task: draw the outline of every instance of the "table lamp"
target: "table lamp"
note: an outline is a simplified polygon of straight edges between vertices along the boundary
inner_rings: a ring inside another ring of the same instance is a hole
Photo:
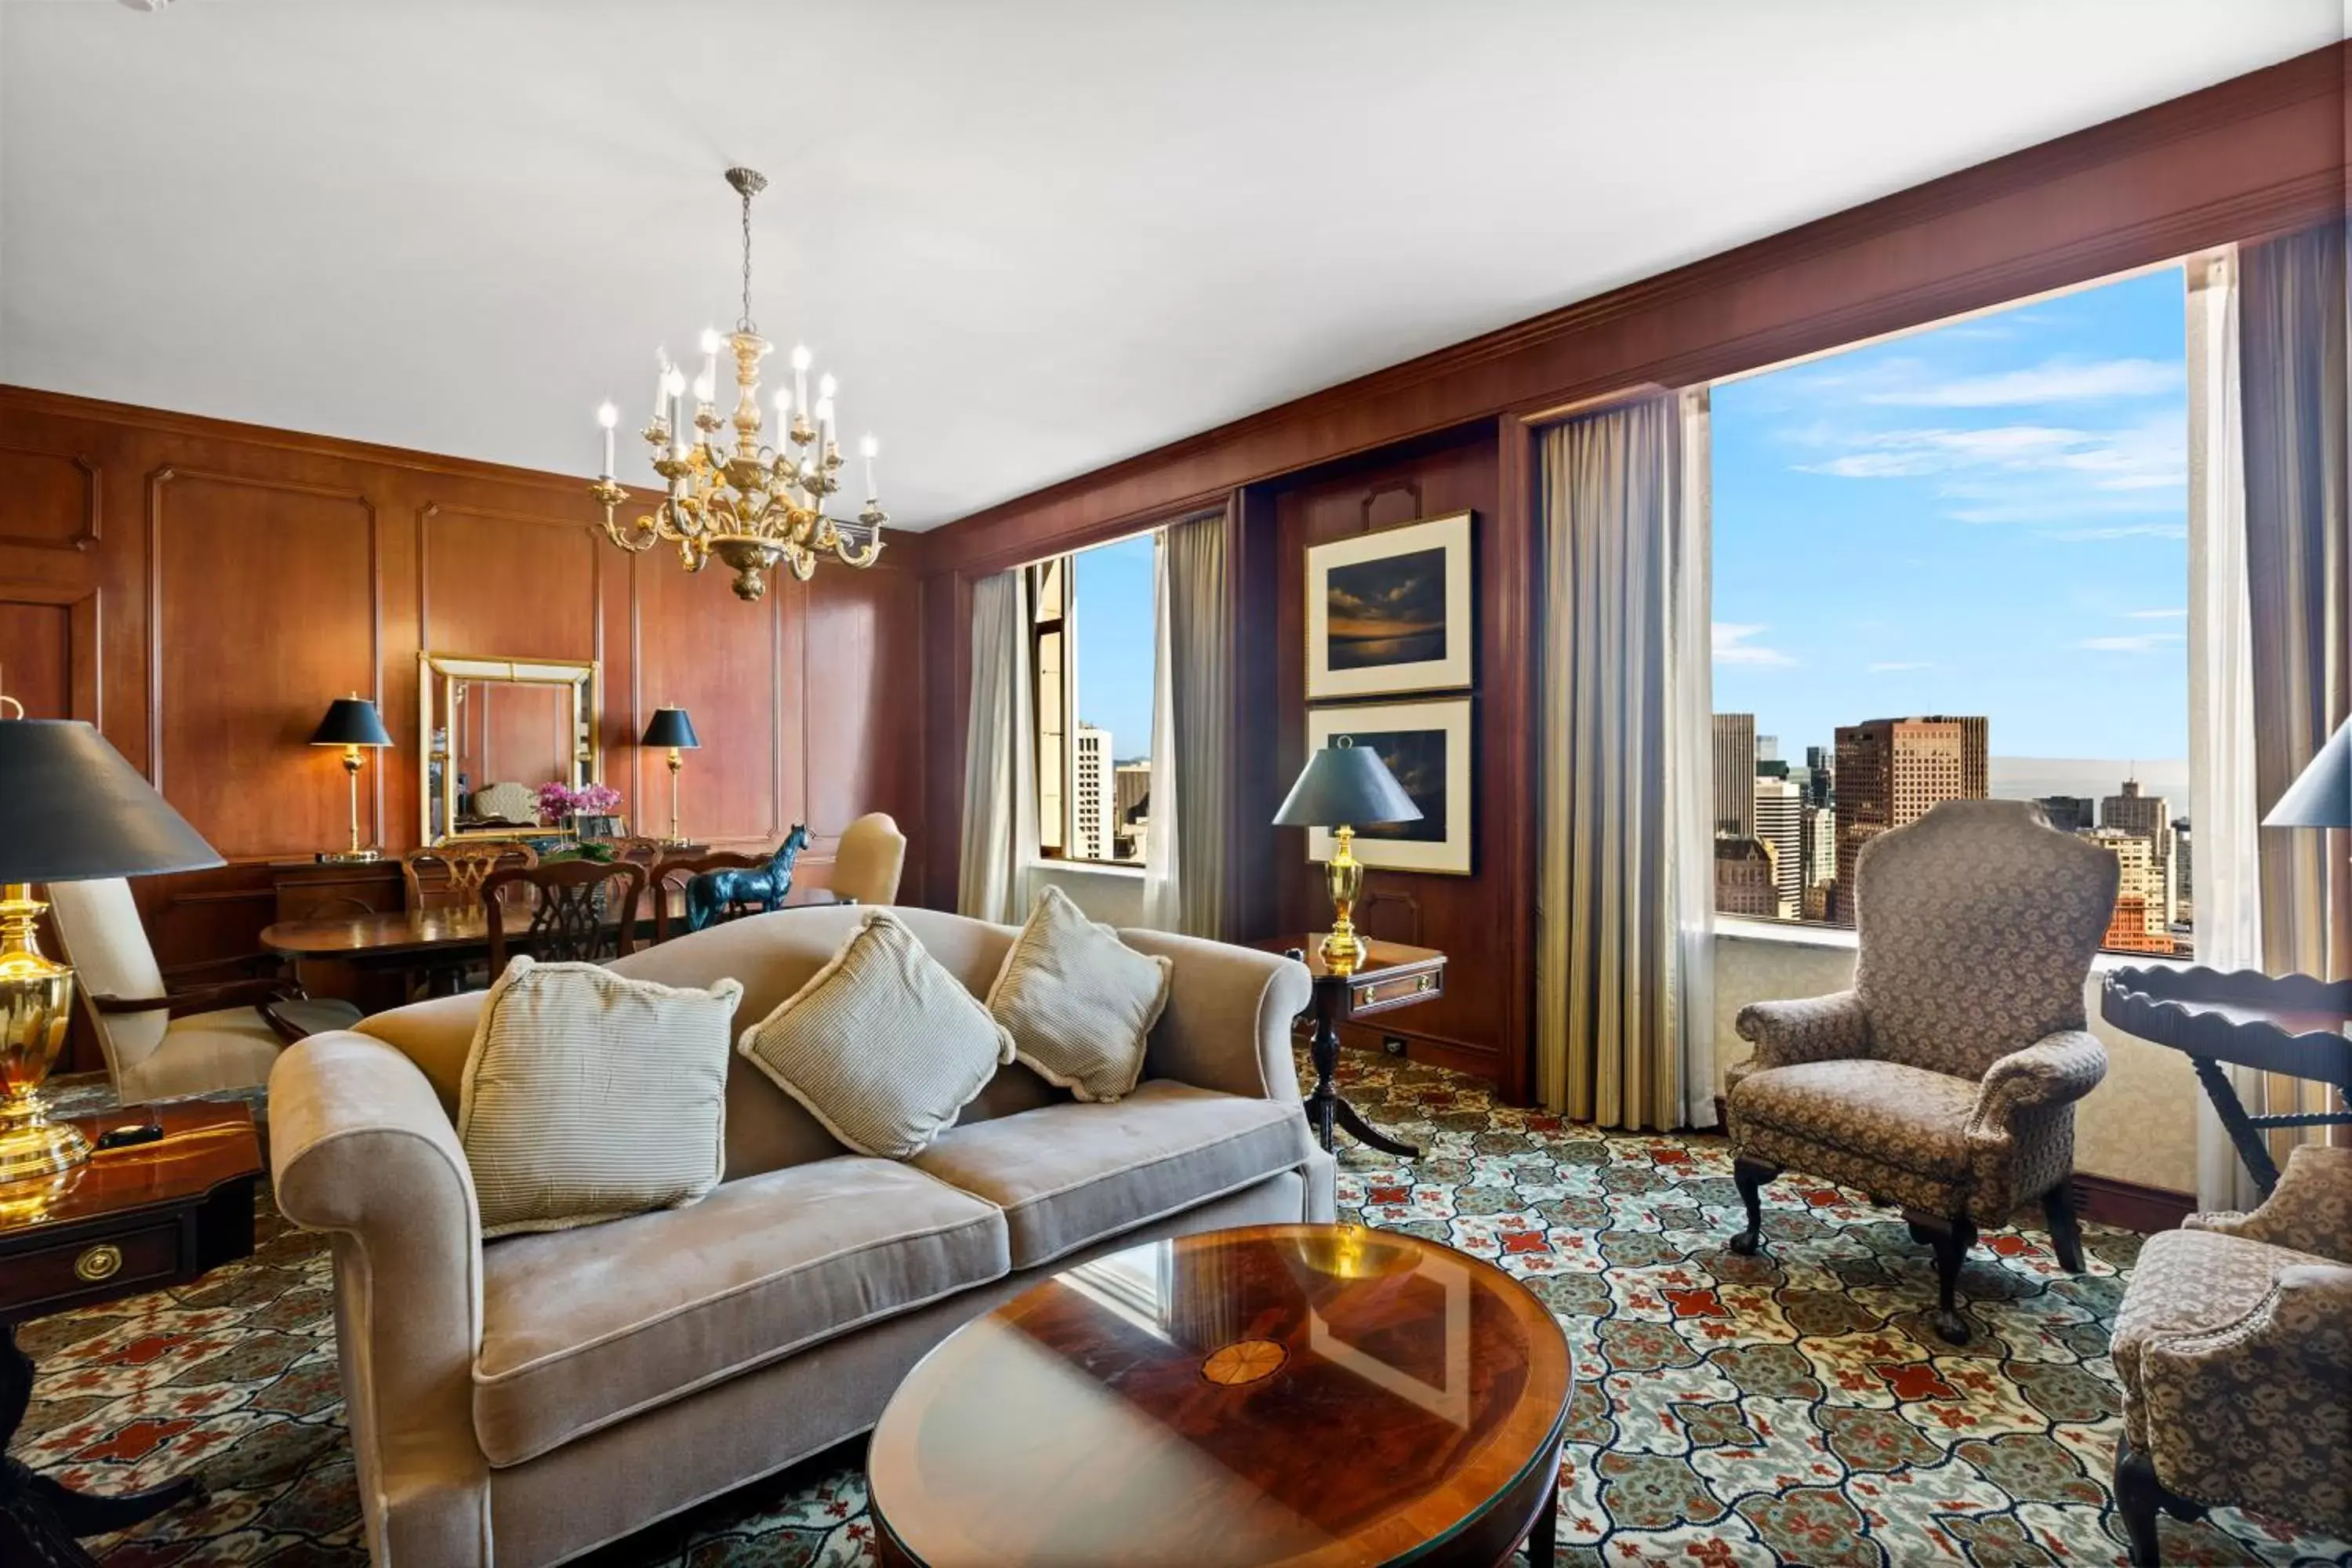
[[[698,749],[698,739],[687,711],[681,708],[663,707],[656,709],[640,743],[648,748],[667,748],[667,763],[670,775],[671,817],[668,837],[663,842],[675,846],[686,842],[679,830],[679,775],[682,765],[681,750]]]
[[[2347,718],[2284,794],[2263,821],[2264,827],[2352,828],[2352,718]]]
[[[90,1145],[72,1125],[49,1121],[39,1092],[66,1038],[73,997],[73,970],[39,952],[35,925],[48,905],[32,897],[32,885],[65,880],[128,877],[220,866],[224,860],[91,726],[86,722],[0,718],[0,795],[7,812],[0,823],[0,1183],[58,1175],[88,1158]]]
[[[1354,829],[1359,826],[1416,821],[1423,816],[1377,753],[1344,735],[1313,753],[1273,820],[1276,826],[1330,828],[1336,844],[1326,872],[1336,917],[1321,946],[1322,956],[1332,965],[1352,969],[1369,951],[1352,926],[1352,907],[1361,889],[1362,868],[1350,852]]]
[[[380,850],[361,845],[358,784],[362,764],[361,748],[388,748],[394,744],[373,701],[353,694],[344,699],[335,699],[308,743],[314,746],[341,746],[350,791],[350,838],[348,850],[321,852],[316,858],[320,864],[373,863],[382,858]]]

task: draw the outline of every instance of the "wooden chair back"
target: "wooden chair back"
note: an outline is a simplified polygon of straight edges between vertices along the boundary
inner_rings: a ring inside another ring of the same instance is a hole
[[[646,881],[645,868],[633,863],[575,860],[510,868],[492,873],[482,885],[481,895],[487,919],[489,971],[494,980],[509,962],[509,923],[520,917],[533,956],[543,962],[603,962],[632,952]],[[528,894],[528,902],[509,898],[509,889]]]
[[[509,868],[527,868],[538,865],[538,853],[530,844],[505,840],[487,840],[479,842],[453,842],[413,850],[402,858],[404,906],[410,913],[473,907],[480,900],[485,884],[494,873]]]
[[[708,871],[725,869],[755,869],[768,864],[769,856],[762,852],[704,851],[666,856],[657,861],[651,874],[651,891],[654,904],[655,942],[659,943],[688,931],[684,909],[685,888],[692,878]]]

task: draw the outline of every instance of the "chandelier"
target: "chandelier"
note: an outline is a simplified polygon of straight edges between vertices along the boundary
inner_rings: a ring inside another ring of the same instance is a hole
[[[738,166],[724,174],[742,204],[742,309],[734,331],[725,337],[708,328],[701,336],[704,366],[691,386],[696,405],[689,423],[686,409],[687,380],[661,349],[655,413],[641,433],[667,492],[653,511],[625,529],[614,514],[629,495],[614,476],[615,406],[608,400],[597,411],[603,432],[603,468],[591,491],[603,507],[604,533],[619,548],[638,553],[662,542],[675,543],[687,570],[699,573],[713,554],[734,571],[733,593],[748,602],[763,596],[766,571],[781,563],[806,582],[826,553],[852,567],[869,568],[879,557],[887,521],[873,481],[877,441],[870,435],[861,443],[867,501],[853,521],[825,515],[825,499],[840,491],[843,459],[836,439],[834,377],[822,375],[814,405],[808,397],[809,349],[796,346],[790,356],[794,385],[775,395],[776,443],[761,442],[760,363],[772,349],[751,317],[751,203],[768,182],[755,170]],[[732,415],[722,418],[717,405],[718,355],[724,346],[734,360],[736,396]]]

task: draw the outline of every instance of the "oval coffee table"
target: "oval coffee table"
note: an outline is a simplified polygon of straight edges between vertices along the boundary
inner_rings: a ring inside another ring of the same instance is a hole
[[[958,1331],[919,1362],[893,1396],[874,1432],[867,1468],[882,1562],[934,1568],[1023,1563],[1057,1568],[1318,1568],[1391,1563],[1496,1565],[1527,1539],[1535,1563],[1551,1562],[1557,1472],[1573,1375],[1564,1333],[1535,1295],[1496,1267],[1415,1237],[1357,1227],[1287,1225],[1228,1230],[1136,1246],[1062,1271]]]

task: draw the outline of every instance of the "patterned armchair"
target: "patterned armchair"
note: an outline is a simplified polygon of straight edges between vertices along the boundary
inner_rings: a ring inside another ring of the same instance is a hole
[[[1939,1288],[1937,1330],[1948,1342],[1966,1343],[1969,1330],[1954,1306],[1958,1277],[1980,1220],[2001,1225],[2019,1203],[2041,1198],[2059,1259],[2071,1271],[2083,1268],[2072,1197],[2073,1106],[2105,1077],[2105,1050],[2085,1028],[2084,991],[2090,963],[2115,910],[2120,864],[2109,851],[2049,826],[2036,807],[2018,801],[1949,801],[1866,845],[1857,865],[1858,964],[1853,990],[1808,1001],[1759,1003],[1741,1009],[1736,1026],[1756,1051],[1728,1072],[1727,1120],[1748,1226],[1730,1244],[1748,1255],[1761,1245],[1760,1188],[1786,1169],[1832,1180],[1900,1205],[1915,1238],[1934,1247]]]
[[[2298,1146],[2273,1195],[2252,1213],[2190,1215],[2185,1228],[2154,1235],[2140,1255],[2111,1338],[2111,1352],[2123,1392],[2124,1433],[2117,1448],[2114,1485],[2135,1565],[2158,1563],[2158,1511],[2194,1521],[2210,1506],[2242,1507],[2345,1538],[2352,1533],[2352,1147]]]

